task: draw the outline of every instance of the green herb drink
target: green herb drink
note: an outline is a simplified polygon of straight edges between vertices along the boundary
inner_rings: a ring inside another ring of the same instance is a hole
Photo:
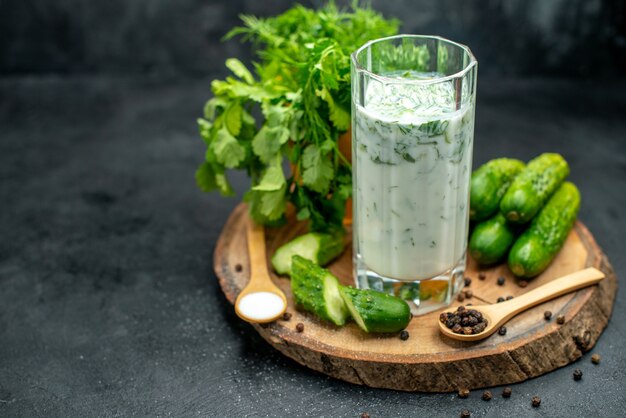
[[[354,213],[354,272],[358,287],[389,291],[410,301],[414,313],[421,314],[448,304],[461,289],[465,264],[469,217],[469,191],[473,141],[476,80],[476,61],[467,47],[437,37],[401,35],[369,42],[352,55],[353,136],[352,149]]]

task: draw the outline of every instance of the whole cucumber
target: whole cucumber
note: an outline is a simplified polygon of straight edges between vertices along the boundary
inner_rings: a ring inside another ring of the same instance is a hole
[[[510,222],[519,223],[525,223],[531,220],[539,211],[548,199],[561,184],[569,174],[569,167],[566,161],[560,154],[552,153],[544,153],[529,162],[526,167],[515,179],[504,195],[500,203],[500,210]]]
[[[574,184],[570,182],[564,182],[545,205],[526,231],[515,242],[509,254],[508,261],[509,268],[516,276],[527,278],[533,277],[544,271],[564,244],[569,232],[575,223],[580,205],[580,193]]]
[[[515,240],[519,227],[508,222],[502,213],[498,212],[495,216],[476,225],[470,237],[469,246],[470,255],[480,264],[484,265],[488,265],[496,263],[505,257],[509,249]]]
[[[524,169],[525,165],[522,161],[516,159],[502,158],[498,158],[487,162],[472,173],[470,188],[470,219],[473,221],[481,221],[486,219],[493,215],[499,208],[499,204],[501,199],[511,184],[514,178]]]

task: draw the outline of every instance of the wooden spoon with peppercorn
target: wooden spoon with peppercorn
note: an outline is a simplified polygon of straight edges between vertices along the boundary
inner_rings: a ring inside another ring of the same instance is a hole
[[[250,263],[250,279],[248,283],[238,296],[235,303],[235,310],[237,315],[248,322],[259,323],[267,323],[275,320],[285,312],[287,305],[286,295],[272,281],[268,272],[265,247],[264,227],[255,223],[252,219],[248,219],[246,231],[247,241]]]
[[[605,277],[604,273],[594,268],[588,268],[567,275],[554,280],[513,299],[497,304],[472,306],[471,309],[461,306],[453,310],[444,311],[439,318],[440,331],[445,335],[451,338],[463,341],[476,341],[486,338],[495,332],[510,319],[520,313],[539,304],[565,294],[597,283]]]

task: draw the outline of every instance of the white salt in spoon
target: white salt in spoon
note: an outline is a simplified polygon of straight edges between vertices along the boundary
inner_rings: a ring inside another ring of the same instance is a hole
[[[264,227],[255,223],[252,219],[248,219],[246,228],[248,252],[250,263],[250,279],[248,283],[238,296],[235,303],[235,310],[237,315],[246,321],[254,323],[265,323],[274,321],[285,312],[287,305],[285,294],[273,283],[268,273],[267,266],[265,246]]]

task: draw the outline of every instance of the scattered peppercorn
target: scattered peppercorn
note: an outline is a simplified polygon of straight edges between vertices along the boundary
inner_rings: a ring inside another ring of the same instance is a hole
[[[528,286],[528,281],[524,280],[522,280],[518,282],[519,287],[520,287],[524,288]]]
[[[565,323],[565,319],[564,315],[559,315],[556,320],[557,324],[561,325]]]
[[[465,277],[464,279],[465,287],[470,286],[471,284],[471,278],[469,277]]]
[[[473,304],[472,303],[468,303],[464,306],[468,307],[469,306],[473,306]]]
[[[282,316],[282,320],[285,321],[289,321],[291,319],[292,315],[291,313],[287,312],[285,312]]]
[[[461,292],[457,297],[457,301],[462,302],[465,300],[465,296],[463,292]]]
[[[296,326],[296,331],[300,333],[304,331],[304,324],[302,323],[298,323]]]
[[[503,389],[502,396],[504,398],[510,398],[512,393],[512,389],[510,387],[506,387]]]
[[[453,333],[469,335],[476,334],[484,331],[488,324],[487,320],[483,316],[480,312],[473,309],[467,309],[463,306],[459,306],[455,312],[445,312],[441,313],[439,319],[447,328],[452,330]]]
[[[470,393],[470,392],[468,389],[464,388],[460,389],[459,388],[458,395],[461,398],[468,398]]]
[[[574,380],[578,381],[582,379],[583,373],[580,369],[575,369],[573,373],[573,376]]]
[[[503,297],[498,297],[497,302],[498,303],[504,302],[505,300],[505,298]]]
[[[470,418],[471,416],[471,414],[469,410],[463,410],[462,412],[461,410],[460,417],[463,418]]]
[[[548,310],[544,312],[544,316],[545,320],[550,320],[552,316],[552,312]]]
[[[504,336],[506,334],[507,330],[508,329],[504,326],[503,326],[501,327],[500,327],[498,331],[499,335]]]
[[[532,406],[535,407],[539,407],[541,403],[541,398],[537,396],[534,396],[532,399]]]
[[[485,280],[486,278],[486,276],[484,272],[480,272],[478,276],[479,280]]]
[[[600,363],[601,359],[601,356],[598,354],[593,354],[591,357],[591,362],[596,365]]]
[[[370,418],[370,417],[369,413],[365,412],[361,414],[361,418]]]
[[[482,399],[485,401],[490,401],[492,398],[492,394],[489,390],[483,392]]]
[[[505,278],[503,276],[499,276],[501,277],[498,277],[497,282],[498,285],[503,286],[505,282]]]
[[[404,341],[408,340],[409,338],[409,332],[405,330],[402,330],[400,333],[400,339]]]
[[[243,269],[242,265],[238,263],[238,264],[235,265],[235,271],[237,272],[241,272]]]
[[[510,295],[506,297],[506,300],[512,300],[514,297]]]
[[[465,293],[465,298],[468,299],[472,298],[473,296],[473,292],[470,290],[466,290]]]

